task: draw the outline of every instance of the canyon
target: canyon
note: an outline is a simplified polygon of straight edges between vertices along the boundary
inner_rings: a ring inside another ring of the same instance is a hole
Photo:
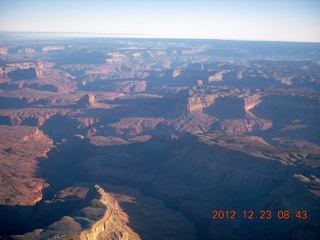
[[[320,239],[320,234],[320,47],[319,43],[294,43],[169,39],[76,38],[60,39],[22,39],[13,37],[0,43],[0,238],[7,239],[254,239]],[[238,212],[236,219],[224,217],[213,219],[213,210]],[[260,219],[260,211],[272,211],[272,219]],[[255,211],[254,220],[243,217],[243,211]],[[279,219],[279,211],[290,211],[289,219]],[[298,217],[299,211],[307,211],[307,218]]]

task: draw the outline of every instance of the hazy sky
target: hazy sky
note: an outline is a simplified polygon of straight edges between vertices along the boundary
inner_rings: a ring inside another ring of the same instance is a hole
[[[320,42],[320,0],[184,0],[62,0],[0,0],[0,31],[82,32],[97,33],[112,33],[145,34],[157,37],[201,38],[224,39],[259,40],[302,41]]]

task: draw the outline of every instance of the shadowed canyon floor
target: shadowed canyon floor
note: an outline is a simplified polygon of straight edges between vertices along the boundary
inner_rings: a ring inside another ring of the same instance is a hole
[[[197,40],[145,39],[78,39],[24,40],[12,37],[11,41],[0,41],[0,237],[6,239],[308,239],[320,239],[320,45],[311,43],[291,43]],[[214,210],[220,211],[216,216]]]

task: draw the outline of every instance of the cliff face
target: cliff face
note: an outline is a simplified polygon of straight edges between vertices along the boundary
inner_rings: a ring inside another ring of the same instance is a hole
[[[95,96],[94,94],[86,94],[88,95],[84,95],[79,101],[78,100],[77,107],[82,108],[90,109],[99,108],[107,108],[111,107],[107,104],[100,103],[96,101]]]
[[[42,131],[35,127],[19,126],[2,126],[0,128],[0,173],[1,177],[0,182],[0,188],[1,192],[0,197],[0,204],[27,206],[32,206],[42,199],[42,190],[48,185],[43,179],[35,177],[38,164],[36,158],[45,158],[47,153],[54,144],[51,139],[44,135]],[[6,140],[8,136],[10,136],[10,141]]]
[[[9,63],[3,66],[0,72],[0,82],[5,83],[4,88],[12,90],[21,88],[26,87],[33,89],[42,91],[59,92],[64,92],[64,93],[72,91],[76,89],[76,84],[73,80],[75,78],[68,73],[60,71],[56,69],[54,69],[52,63],[32,61],[27,62]]]
[[[255,94],[250,96],[249,96],[244,99],[244,108],[246,112],[250,111],[252,109],[257,105],[262,102],[261,97],[259,94]]]
[[[43,240],[51,238],[58,239],[67,239],[90,240],[137,240],[141,238],[127,226],[126,215],[119,206],[115,199],[114,199],[100,187],[97,185],[95,186],[96,192],[91,194],[95,195],[91,201],[84,207],[71,216],[65,216],[60,220],[43,229],[37,229],[32,232],[21,235],[15,235],[11,237],[14,239],[26,239]]]
[[[3,76],[1,76],[5,78],[7,77],[12,80],[20,80],[33,79],[42,74],[43,64],[42,62],[36,62],[30,61],[32,62],[28,62],[12,63],[8,64],[2,68],[2,72]]]
[[[96,185],[97,192],[101,195],[100,200],[99,198],[100,203],[104,204],[106,208],[106,211],[103,217],[98,221],[90,228],[82,232],[79,236],[80,240],[102,240],[106,239],[115,240],[131,240],[140,239],[140,237],[135,233],[126,225],[127,223],[124,218],[125,213],[121,209],[115,199],[114,199],[109,195],[100,187]],[[96,202],[92,202],[94,207],[95,206],[100,204]]]
[[[103,181],[115,184],[128,183],[145,191],[148,196],[163,200],[166,204],[190,219],[195,223],[199,231],[198,236],[201,240],[201,229],[206,228],[211,231],[210,239],[220,238],[225,239],[233,238],[228,228],[231,227],[251,237],[253,232],[258,232],[262,235],[273,234],[278,231],[286,233],[293,231],[299,232],[298,228],[307,228],[303,226],[298,226],[288,221],[278,226],[273,226],[273,221],[265,222],[258,226],[246,226],[246,220],[231,221],[224,225],[212,221],[210,214],[214,208],[221,209],[225,206],[241,211],[252,206],[262,211],[267,205],[275,214],[277,209],[295,209],[306,208],[310,213],[310,219],[314,217],[320,199],[312,191],[319,188],[318,180],[310,180],[319,178],[316,170],[306,166],[302,170],[286,156],[293,153],[293,149],[275,148],[265,142],[262,138],[237,136],[222,133],[218,135],[200,134],[198,138],[188,134],[178,138],[168,135],[154,136],[147,142],[131,147],[112,146],[99,151],[99,155],[86,160],[83,165],[87,181]],[[312,175],[306,183],[293,178],[298,171],[302,176]],[[310,228],[313,232],[318,227]],[[314,219],[312,224],[318,225]],[[204,204],[203,199],[208,199]],[[275,157],[270,153],[276,153]],[[144,166],[143,170],[138,166]],[[164,213],[159,213],[159,217]],[[151,222],[155,220],[150,218]],[[312,189],[308,185],[312,185]]]
[[[218,95],[214,94],[212,95],[199,95],[193,96],[188,98],[188,107],[189,111],[202,110],[205,108],[209,107],[218,97]]]
[[[189,96],[187,100],[187,106],[179,106],[186,109],[186,114],[181,117],[177,120],[172,122],[177,130],[186,130],[190,132],[207,132],[211,129],[220,130],[231,133],[242,134],[256,130],[265,130],[272,127],[272,121],[260,118],[253,114],[250,110],[252,109],[262,102],[261,98],[261,94],[255,93],[255,94],[243,92],[238,90],[226,92],[206,93],[205,89],[189,90]],[[212,89],[213,92],[216,90]]]

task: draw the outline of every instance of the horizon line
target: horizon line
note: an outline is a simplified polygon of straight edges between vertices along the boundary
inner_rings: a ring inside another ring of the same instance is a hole
[[[54,35],[67,35],[63,38],[67,38],[67,36],[73,36],[73,38],[88,38],[86,37],[95,38],[117,38],[130,39],[128,38],[135,39],[142,39],[146,38],[151,39],[170,39],[193,40],[210,40],[231,41],[237,41],[260,42],[272,42],[295,43],[320,43],[320,42],[310,41],[305,41],[283,40],[274,40],[252,39],[235,39],[213,38],[209,38],[211,37],[206,38],[202,37],[196,38],[197,37],[168,36],[151,34],[139,33],[109,33],[87,32],[57,32],[35,31],[0,31],[0,35],[4,34],[13,35],[17,34],[32,35],[46,35],[49,39],[55,37]],[[53,35],[51,38],[49,35]]]

